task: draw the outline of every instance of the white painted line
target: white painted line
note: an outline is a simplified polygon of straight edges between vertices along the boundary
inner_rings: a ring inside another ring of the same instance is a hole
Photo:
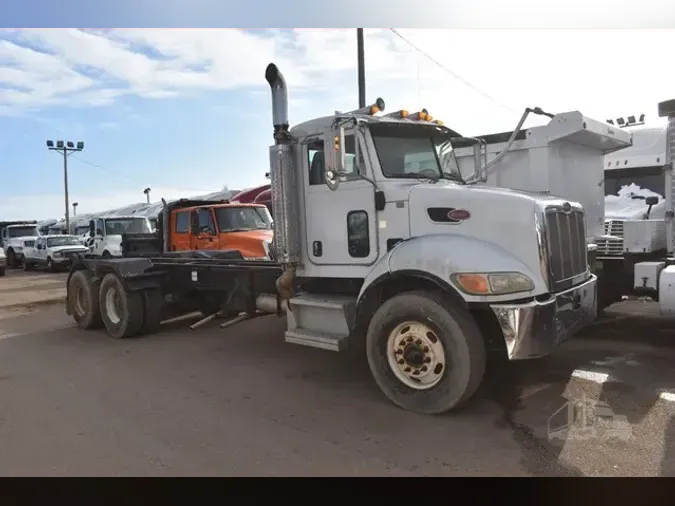
[[[25,334],[19,333],[8,333],[6,334],[0,334],[0,340],[6,339],[20,336]]]
[[[571,376],[576,378],[594,382],[599,384],[603,384],[612,381],[609,375],[610,374],[597,372],[581,370],[574,370]]]

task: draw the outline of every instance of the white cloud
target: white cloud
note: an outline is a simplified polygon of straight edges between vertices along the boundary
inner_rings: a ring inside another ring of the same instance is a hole
[[[0,116],[57,107],[111,106],[127,95],[160,100],[206,91],[226,93],[234,89],[247,90],[261,105],[251,113],[271,118],[269,95],[263,75],[267,63],[276,62],[288,80],[292,123],[356,106],[356,36],[354,30],[275,30],[248,32],[233,29],[117,30],[17,30],[0,32]],[[645,112],[651,121],[656,121],[656,102],[673,98],[670,84],[675,78],[675,70],[664,64],[662,54],[675,43],[675,30],[398,30],[405,37],[452,72],[508,107],[502,107],[459,81],[388,30],[366,30],[367,100],[384,97],[388,110],[428,108],[433,115],[464,135],[476,135],[513,129],[524,107],[538,106],[553,113],[577,109],[597,120]],[[35,198],[42,208],[61,209],[61,196]],[[105,197],[112,207],[137,200],[136,196],[122,194]],[[0,208],[0,214],[8,212],[6,197]],[[533,118],[528,125],[544,122],[542,118]]]

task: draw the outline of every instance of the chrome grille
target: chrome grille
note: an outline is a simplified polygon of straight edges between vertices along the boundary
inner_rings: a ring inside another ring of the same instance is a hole
[[[548,243],[549,269],[552,290],[557,291],[565,289],[579,281],[577,277],[581,276],[587,272],[588,266],[586,238],[586,231],[583,211],[579,209],[573,209],[569,212],[565,212],[560,208],[555,207],[546,209],[546,223]]]
[[[597,243],[598,247],[597,252],[598,255],[616,256],[620,256],[623,254],[624,240],[624,220],[605,220],[605,235],[610,235],[614,237],[610,239],[606,238],[601,238],[597,239]]]

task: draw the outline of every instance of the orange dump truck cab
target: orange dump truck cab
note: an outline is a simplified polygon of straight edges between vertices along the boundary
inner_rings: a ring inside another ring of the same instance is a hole
[[[169,222],[169,241],[171,251],[204,250],[238,250],[245,259],[256,259],[268,257],[273,237],[272,222],[268,208],[261,204],[235,203],[219,203],[215,204],[176,208],[170,211]]]

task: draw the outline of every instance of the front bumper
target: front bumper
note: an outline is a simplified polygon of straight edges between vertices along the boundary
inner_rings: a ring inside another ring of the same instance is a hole
[[[534,358],[548,354],[560,344],[577,332],[592,323],[597,318],[597,277],[593,274],[590,279],[575,287],[554,295],[550,299],[543,302],[535,301],[523,304],[499,304],[491,305],[502,331],[505,341],[509,360]]]

